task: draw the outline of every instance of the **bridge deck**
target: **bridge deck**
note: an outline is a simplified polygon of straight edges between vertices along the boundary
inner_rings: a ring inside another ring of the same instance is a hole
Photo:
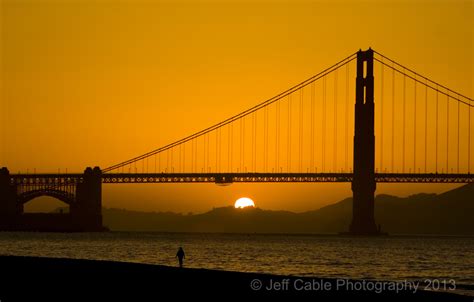
[[[268,182],[281,183],[316,182],[352,182],[353,177],[353,173],[106,173],[102,175],[102,182],[106,184],[137,183],[214,183],[219,184],[242,183],[263,183]],[[474,183],[474,174],[454,174],[418,173],[414,174],[408,173],[376,173],[375,178],[376,182],[381,183]],[[82,178],[83,174],[18,174],[10,176],[12,183],[19,184],[56,184],[63,183],[80,182]]]

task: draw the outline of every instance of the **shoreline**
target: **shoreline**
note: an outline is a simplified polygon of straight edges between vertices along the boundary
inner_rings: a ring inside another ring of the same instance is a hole
[[[382,236],[378,235],[375,236],[371,235],[352,235],[346,232],[332,233],[280,233],[276,232],[272,233],[266,232],[212,232],[190,231],[177,231],[145,230],[114,230],[104,226],[105,230],[96,232],[72,231],[74,232],[54,231],[44,231],[4,230],[0,230],[0,234],[49,234],[86,234],[90,233],[97,234],[101,233],[106,234],[120,233],[127,234],[135,234],[139,233],[144,234],[175,234],[198,235],[219,235],[242,236],[283,236],[306,237],[328,237],[351,238],[432,238],[466,238],[473,239],[474,235],[460,234],[428,234],[390,233],[385,233]]]
[[[301,277],[192,268],[182,268],[158,265],[136,263],[94,260],[16,256],[0,256],[0,301],[20,301],[30,296],[38,300],[62,300],[79,299],[88,301],[98,297],[115,298],[129,297],[139,301],[145,298],[150,299],[165,296],[197,295],[206,297],[227,295],[231,297],[305,297],[342,298],[346,299],[361,298],[367,300],[397,300],[401,299],[413,301],[472,301],[472,297],[461,295],[457,293],[440,291],[427,291],[408,286],[402,287],[401,282]],[[354,288],[365,284],[362,289]],[[395,284],[399,285],[398,289],[394,288]]]

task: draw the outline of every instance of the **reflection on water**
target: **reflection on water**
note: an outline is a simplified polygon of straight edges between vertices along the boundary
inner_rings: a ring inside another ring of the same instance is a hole
[[[333,236],[262,235],[224,234],[154,233],[131,233],[121,232],[64,234],[46,233],[0,233],[0,254],[113,260],[177,266],[175,255],[178,247],[182,245],[186,253],[185,266],[190,267],[304,276],[359,278],[369,279],[394,280],[454,279],[458,285],[470,287],[474,286],[474,238],[428,237],[403,237],[353,238]]]

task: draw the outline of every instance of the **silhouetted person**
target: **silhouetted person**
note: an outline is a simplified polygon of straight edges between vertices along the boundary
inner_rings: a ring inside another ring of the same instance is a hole
[[[185,258],[185,254],[183,249],[184,248],[180,247],[176,255],[176,256],[178,259],[179,263],[179,267],[182,268],[183,266],[183,259]]]

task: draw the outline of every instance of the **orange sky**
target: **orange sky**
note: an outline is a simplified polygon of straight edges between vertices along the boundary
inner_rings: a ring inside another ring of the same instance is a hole
[[[2,0],[1,5],[1,53],[0,166],[6,166],[14,173],[21,171],[81,171],[87,166],[99,165],[103,168],[159,147],[217,122],[256,104],[305,79],[361,48],[371,47],[455,90],[472,98],[474,79],[473,45],[474,35],[474,5],[472,1],[374,1],[110,1],[103,0],[51,1],[35,0],[28,1]],[[232,204],[239,196],[251,196],[261,208],[300,211],[318,208],[351,195],[350,184],[241,184],[223,188],[212,185],[174,185],[140,185],[104,186],[104,206],[143,210],[201,212],[213,207]],[[449,189],[451,185],[379,185],[377,192],[405,195],[420,191],[437,192]]]

